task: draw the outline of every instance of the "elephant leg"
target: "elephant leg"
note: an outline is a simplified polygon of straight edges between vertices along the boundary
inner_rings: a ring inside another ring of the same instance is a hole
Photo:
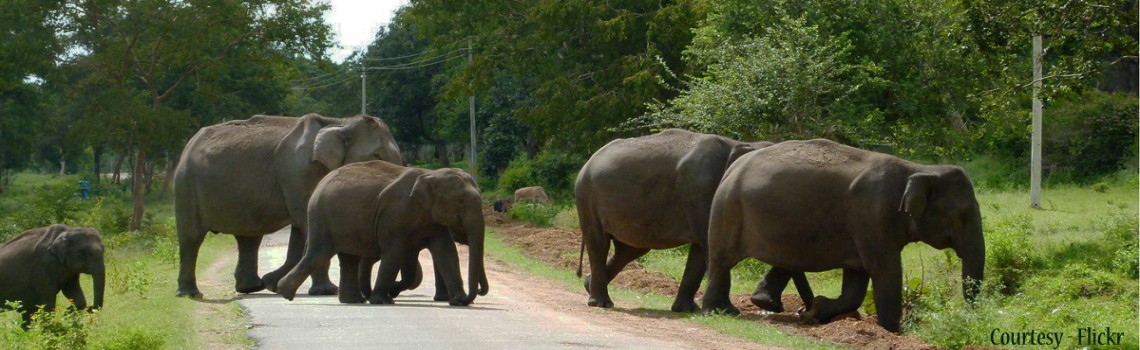
[[[80,285],[79,276],[77,275],[68,281],[63,285],[61,290],[65,297],[73,304],[75,308],[82,310],[87,308],[86,300]]]
[[[878,270],[871,274],[871,278],[875,286],[873,293],[879,324],[886,330],[897,333],[900,331],[900,325],[902,310],[902,277],[901,260],[896,253],[891,262],[880,266]]]
[[[400,275],[400,279],[389,292],[390,297],[394,298],[404,291],[415,289],[422,283],[423,275],[421,267],[418,258],[418,252],[414,254],[408,254],[405,261],[401,266]]]
[[[203,296],[196,283],[196,264],[199,251],[206,234],[206,230],[200,228],[196,225],[186,220],[179,218],[178,223],[179,249],[180,266],[179,270],[178,285],[176,296],[181,297],[202,298]]]
[[[435,293],[433,297],[433,301],[447,301],[451,298],[446,284],[442,274],[442,268],[439,264],[439,261],[435,259],[433,253],[433,262]]]
[[[343,253],[337,253],[340,265],[340,281],[341,287],[338,293],[338,299],[340,303],[362,303],[366,301],[365,297],[361,292],[361,286],[357,285],[360,274],[369,274],[371,271],[365,272],[360,270],[362,260],[368,260],[355,255]]]
[[[267,289],[276,293],[276,286],[282,277],[290,271],[299,261],[304,252],[304,243],[306,239],[304,232],[297,226],[293,224],[290,231],[290,236],[287,248],[285,262],[278,268],[262,276],[261,278]]]
[[[394,299],[386,292],[392,289],[402,261],[401,247],[395,246],[391,246],[385,248],[380,258],[380,264],[375,285],[369,298],[368,299],[370,304],[392,304]]]
[[[357,286],[360,292],[365,298],[370,298],[372,291],[371,289],[372,285],[371,277],[372,269],[376,262],[379,261],[379,257],[361,257],[358,266],[358,282]],[[342,287],[344,287],[344,282],[342,282]]]
[[[870,277],[865,271],[852,269],[844,269],[841,293],[838,299],[832,299],[820,296],[815,298],[811,310],[803,315],[813,318],[820,323],[826,323],[831,321],[835,317],[839,315],[857,310],[865,297]]]
[[[737,265],[742,259],[725,252],[714,251],[710,249],[710,255],[708,270],[708,284],[702,302],[702,312],[707,313],[712,313],[721,312],[732,315],[738,315],[739,311],[731,302],[729,295],[731,287],[731,269]]]
[[[694,298],[696,293],[707,270],[707,247],[699,244],[691,244],[686,265],[675,301],[670,309],[675,312],[695,312],[700,310],[700,307],[695,303]]]
[[[451,239],[437,238],[430,241],[428,247],[430,253],[431,253],[437,276],[436,284],[444,284],[449,295],[449,304],[455,306],[466,306],[470,304],[468,297],[464,291],[457,249]],[[473,295],[477,291],[472,291]]]
[[[310,244],[307,249],[302,258],[296,266],[278,282],[278,286],[276,292],[289,300],[293,300],[297,290],[313,271],[319,268],[323,268],[327,270],[330,261],[334,254],[335,254],[330,242],[325,242],[321,241],[316,244]]]
[[[263,236],[242,236],[234,235],[236,241],[237,241],[239,253],[238,260],[234,275],[236,282],[235,290],[240,293],[253,293],[265,289],[264,285],[261,279],[257,274],[258,258],[258,251]]]
[[[772,267],[757,286],[750,299],[753,304],[762,309],[773,312],[784,312],[784,307],[781,298],[782,293],[790,280],[793,272],[776,267]]]
[[[589,294],[588,305],[597,307],[608,308],[613,307],[613,303],[608,293],[607,285],[610,278],[608,274],[606,260],[609,253],[610,241],[609,236],[601,232],[588,232],[587,227],[583,227],[583,232],[587,253],[588,251],[590,266],[590,274],[584,277],[584,286],[587,290]],[[590,283],[593,281],[597,281],[597,283]]]
[[[796,286],[797,292],[800,296],[804,307],[799,311],[803,312],[810,311],[812,307],[812,302],[814,299],[814,293],[812,290],[804,272],[792,272],[792,279]]]

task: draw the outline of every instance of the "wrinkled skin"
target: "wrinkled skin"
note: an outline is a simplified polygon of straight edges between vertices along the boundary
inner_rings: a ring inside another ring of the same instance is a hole
[[[54,225],[25,231],[0,247],[0,304],[9,301],[21,301],[25,326],[33,313],[42,308],[48,312],[55,308],[57,295],[61,292],[79,309],[87,309],[88,305],[79,281],[79,274],[90,274],[93,278],[93,302],[91,309],[101,308],[103,303],[105,280],[104,249],[100,234],[91,228]]]
[[[305,252],[300,262],[278,283],[277,292],[291,301],[305,277],[319,266],[327,266],[334,253],[340,260],[341,272],[339,302],[346,303],[392,304],[393,293],[400,291],[395,282],[396,272],[404,269],[406,281],[418,285],[416,278],[410,278],[418,266],[409,273],[409,267],[414,264],[420,251],[427,248],[431,254],[436,271],[437,284],[445,285],[446,300],[452,305],[466,306],[473,302],[477,295],[486,295],[488,288],[483,262],[484,226],[480,194],[473,178],[457,168],[430,170],[404,167],[380,161],[347,165],[331,173],[320,182],[308,205],[309,233]],[[469,246],[468,278],[470,294],[465,295],[455,242]],[[359,270],[365,265],[370,266],[378,257],[381,262],[375,285],[366,299],[363,285],[356,284],[369,272]]]
[[[519,188],[514,193],[514,203],[530,202],[547,204],[551,202],[551,200],[544,190],[544,188],[540,186],[531,186],[529,187]]]
[[[590,272],[583,283],[589,294],[588,306],[611,308],[613,303],[608,293],[608,284],[630,262],[645,254],[651,249],[667,249],[691,243],[688,260],[672,310],[678,312],[693,312],[699,309],[693,299],[706,270],[708,216],[710,207],[717,185],[727,166],[743,154],[768,146],[770,142],[745,143],[715,135],[701,134],[679,129],[670,129],[654,135],[613,141],[597,151],[583,167],[576,181],[575,196],[583,238],[583,250],[589,254]],[[611,241],[615,249],[613,257],[606,261]]]
[[[863,301],[869,282],[873,281],[879,324],[889,331],[898,332],[901,315],[902,276],[901,251],[906,244],[920,241],[938,249],[952,248],[961,259],[964,295],[971,302],[983,277],[985,252],[979,208],[970,179],[962,168],[949,165],[921,165],[883,154],[861,150],[825,140],[788,141],[745,155],[729,168],[714,196],[709,229],[709,281],[702,307],[707,312],[722,311],[735,314],[739,312],[729,301],[730,269],[746,257],[753,257],[785,270],[810,272],[843,269],[842,293],[837,300],[817,296],[807,316],[826,323],[839,314],[855,311]]]
[[[247,120],[236,120],[203,128],[187,143],[173,176],[175,191],[175,213],[180,246],[180,267],[177,296],[202,297],[196,282],[197,253],[207,232],[233,234],[238,244],[239,256],[235,272],[236,292],[249,293],[275,286],[280,277],[297,263],[304,249],[307,204],[312,191],[325,174],[345,164],[379,159],[402,164],[401,156],[388,128],[381,120],[370,116],[336,119],[310,114],[299,118],[267,116],[255,116]],[[257,274],[257,254],[262,237],[287,225],[292,225],[287,257],[284,265],[260,278]],[[338,288],[329,280],[326,266],[314,271],[311,295],[334,295]]]

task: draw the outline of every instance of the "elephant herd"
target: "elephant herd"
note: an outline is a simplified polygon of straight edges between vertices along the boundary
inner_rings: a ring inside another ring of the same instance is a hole
[[[756,258],[773,266],[752,294],[752,302],[765,310],[782,311],[781,293],[793,280],[805,304],[804,314],[821,322],[859,308],[871,280],[881,327],[898,332],[901,313],[902,270],[900,253],[905,244],[920,241],[940,249],[952,247],[961,259],[964,294],[971,301],[983,276],[984,250],[980,212],[969,177],[960,166],[924,165],[823,140],[750,143],[672,128],[654,135],[612,141],[597,151],[581,169],[574,190],[582,234],[583,257],[588,256],[590,269],[584,280],[589,306],[613,307],[606,287],[627,264],[650,251],[690,244],[688,259],[672,311],[739,313],[729,300],[730,270],[745,258]],[[423,276],[417,254],[426,248],[431,254],[436,278],[435,300],[463,306],[489,291],[483,262],[485,229],[480,192],[472,176],[456,168],[429,170],[405,166],[387,124],[375,117],[329,118],[311,114],[299,118],[260,116],[203,127],[186,145],[173,175],[180,260],[177,295],[200,298],[195,269],[199,250],[207,232],[233,234],[239,247],[234,289],[244,294],[269,289],[292,301],[303,281],[312,276],[311,295],[337,295],[341,303],[389,304],[402,291],[418,287]],[[80,272],[95,275],[94,308],[103,305],[103,247],[96,230],[56,225],[24,232],[0,248],[0,298],[51,309],[60,290],[79,307],[87,307],[77,279]],[[286,261],[281,267],[260,277],[257,273],[257,253],[263,236],[291,224]],[[804,273],[843,268],[843,288],[838,299],[814,297]],[[469,245],[466,293],[455,243]],[[329,260],[336,254],[341,266],[339,289],[328,277]],[[701,306],[693,298],[707,273],[708,283]],[[377,260],[381,263],[373,286],[370,273]]]

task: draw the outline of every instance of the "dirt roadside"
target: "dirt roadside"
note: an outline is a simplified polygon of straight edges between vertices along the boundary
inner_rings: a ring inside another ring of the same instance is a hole
[[[773,327],[783,332],[822,342],[872,349],[939,349],[915,337],[891,333],[879,327],[873,316],[855,315],[823,325],[807,323],[793,312],[803,305],[796,294],[783,294],[782,299],[788,312],[780,313],[763,312],[749,302],[749,294],[732,295],[733,304],[741,310],[741,318],[755,322],[758,326]],[[495,229],[496,235],[507,244],[519,249],[529,256],[558,268],[573,270],[577,269],[581,235],[579,230],[562,228],[544,228],[509,218],[503,214],[485,208],[484,214],[487,225]],[[645,269],[635,262],[629,265],[615,280],[612,284],[622,288],[669,296],[676,295],[678,281],[665,273]],[[651,316],[632,319],[622,318],[618,322],[637,324],[646,322],[644,318],[675,318],[670,322],[660,322],[661,334],[686,334],[685,328],[702,328],[672,316]],[[582,291],[562,305],[551,305],[570,309],[590,309],[581,311],[597,314],[610,314],[633,315],[635,310],[622,309],[620,301],[614,310],[619,312],[606,312],[585,306],[586,294]],[[725,338],[734,339],[709,330],[705,330]],[[699,291],[696,298],[702,297]]]

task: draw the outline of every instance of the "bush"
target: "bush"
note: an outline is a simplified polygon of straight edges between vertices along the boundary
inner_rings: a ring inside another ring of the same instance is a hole
[[[1030,248],[1025,243],[1030,241],[1029,236],[1033,226],[1028,215],[1023,214],[985,225],[990,230],[986,234],[986,265],[995,277],[986,281],[997,281],[1002,287],[1002,291],[1008,295],[1015,293],[1022,283],[1025,275],[1037,264]]]
[[[1092,180],[1099,176],[1110,174],[1120,169],[1133,155],[1137,146],[1138,108],[1135,94],[1119,94],[1090,91],[1080,95],[1058,100],[1049,112],[1049,122],[1045,124],[1043,148],[1049,151],[1044,154],[1044,164],[1046,168],[1077,181],[1085,181]]]
[[[19,302],[8,302],[7,306],[10,310],[0,310],[0,344],[3,344],[5,349],[66,350],[87,348],[89,330],[94,322],[94,317],[86,311],[76,309],[72,304],[68,303],[50,312],[37,312],[32,316],[31,321],[26,330],[21,327],[22,318],[18,310],[20,306]]]
[[[519,188],[531,186],[542,186],[553,199],[563,201],[573,198],[573,189],[574,181],[586,158],[578,155],[544,150],[533,160],[516,160],[511,163],[500,178],[498,184],[498,192],[504,196],[513,195],[513,191]]]
[[[517,203],[508,211],[507,215],[512,218],[533,223],[543,227],[550,227],[552,220],[563,208],[557,206],[526,202],[527,203]]]
[[[1124,214],[1116,214],[1103,221],[1098,223],[1096,229],[1105,232],[1104,243],[1107,247],[1106,251],[1111,252],[1106,258],[1111,260],[1107,262],[1111,271],[1126,277],[1137,279],[1140,274],[1140,251],[1138,251],[1138,239],[1140,239],[1140,224],[1138,224],[1136,216]]]

